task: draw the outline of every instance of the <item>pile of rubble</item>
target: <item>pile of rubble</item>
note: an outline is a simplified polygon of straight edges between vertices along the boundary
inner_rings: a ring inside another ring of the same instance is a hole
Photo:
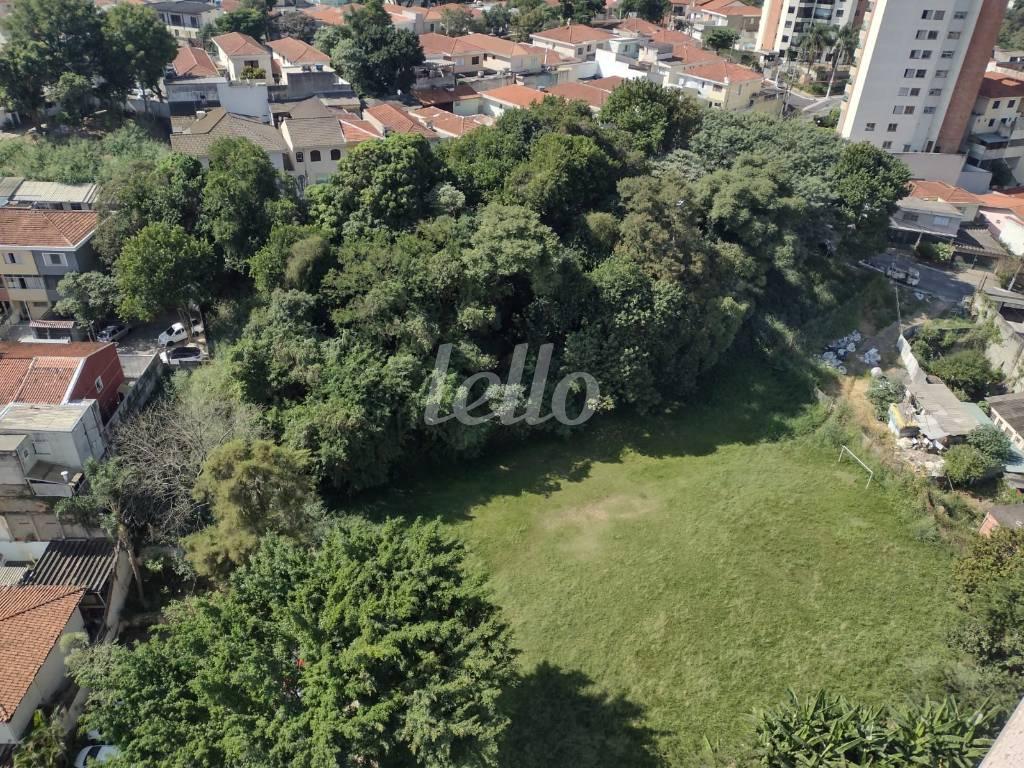
[[[874,367],[878,365],[881,361],[881,354],[877,348],[872,348],[860,356],[860,360],[867,365]]]
[[[857,346],[863,337],[857,329],[848,335],[827,344],[820,358],[824,364],[842,374],[846,374],[847,370],[844,363],[848,356],[856,351]],[[876,354],[878,350],[873,350]]]

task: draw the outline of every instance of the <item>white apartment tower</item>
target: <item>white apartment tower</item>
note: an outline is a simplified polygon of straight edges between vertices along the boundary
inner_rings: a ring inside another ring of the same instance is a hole
[[[874,0],[866,12],[859,47],[838,126],[840,135],[853,141],[865,141],[894,152],[959,152],[967,134],[969,120],[1007,7],[1007,0]]]
[[[791,47],[796,47],[803,33],[814,24],[827,24],[838,28],[854,23],[859,23],[866,0],[764,0],[756,44],[757,51],[785,52]]]

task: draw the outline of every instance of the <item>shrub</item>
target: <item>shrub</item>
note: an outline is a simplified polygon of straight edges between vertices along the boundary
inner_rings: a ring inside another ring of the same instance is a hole
[[[992,368],[985,356],[980,350],[968,349],[958,351],[931,361],[929,365],[930,372],[942,379],[951,389],[959,389],[971,400],[980,400],[986,395],[990,386],[1000,377]]]
[[[951,263],[955,254],[955,249],[950,243],[935,243],[924,241],[915,247],[915,252],[920,258],[941,263]]]
[[[946,476],[954,485],[963,486],[970,485],[986,477],[997,465],[992,458],[974,446],[966,444],[952,446],[944,455]]]
[[[994,709],[964,711],[953,697],[938,701],[927,700],[922,704],[899,710],[855,704],[842,697],[821,691],[803,700],[791,691],[789,701],[772,711],[758,714],[756,722],[756,751],[761,765],[770,768],[781,766],[819,766],[823,768],[839,768],[843,766],[969,766],[985,754],[997,729]]]
[[[879,377],[872,380],[866,395],[873,406],[876,418],[881,421],[886,421],[889,404],[900,402],[904,399],[906,390],[903,384],[892,381],[884,377]]]
[[[984,581],[965,603],[961,620],[950,634],[950,641],[953,646],[973,655],[982,664],[1018,676],[1024,673],[1024,572],[1018,569],[1004,576]]]
[[[967,597],[982,588],[987,584],[1003,580],[1007,575],[1017,571],[1024,571],[1024,529],[997,528],[990,537],[977,537],[969,551],[958,559],[954,568],[954,581],[962,597]]]
[[[967,437],[968,443],[984,453],[994,461],[1002,463],[1009,459],[1013,452],[1012,444],[1009,438],[993,424],[976,427]]]

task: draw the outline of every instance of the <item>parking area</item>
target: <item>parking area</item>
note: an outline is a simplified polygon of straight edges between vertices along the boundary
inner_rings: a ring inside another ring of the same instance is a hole
[[[173,323],[180,322],[178,317],[175,313],[165,315],[154,321],[133,325],[129,333],[117,342],[119,353],[133,355],[155,355],[166,349],[159,345],[157,340],[160,334],[169,328]],[[201,349],[204,355],[208,354],[205,336],[200,334],[193,337],[191,341],[187,339],[170,344],[168,348],[172,348],[190,345],[197,346]]]

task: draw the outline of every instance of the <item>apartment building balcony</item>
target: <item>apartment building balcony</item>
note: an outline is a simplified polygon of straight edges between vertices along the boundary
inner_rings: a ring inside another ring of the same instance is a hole
[[[48,290],[45,288],[17,288],[8,286],[9,301],[13,303],[20,302],[53,304],[60,300],[60,295],[54,290]]]
[[[969,157],[979,162],[1024,157],[1024,125],[1019,126],[1015,123],[999,127],[997,131],[976,134],[972,134],[968,139],[968,153]]]
[[[34,276],[39,274],[35,260],[31,254],[14,254],[15,261],[9,261],[9,254],[4,254],[3,260],[0,264],[0,276],[13,275],[29,275]]]

